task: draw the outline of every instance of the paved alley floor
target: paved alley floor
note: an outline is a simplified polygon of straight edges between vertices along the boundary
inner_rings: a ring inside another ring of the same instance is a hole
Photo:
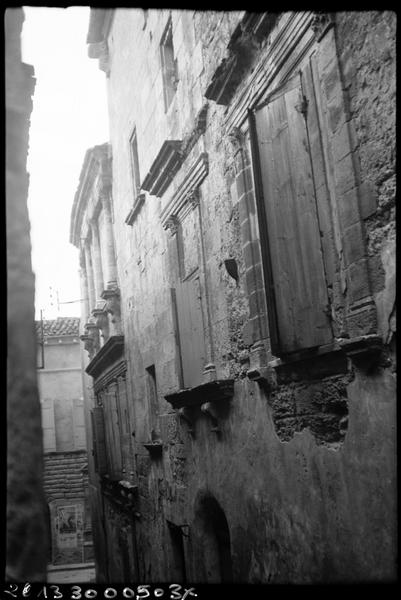
[[[48,569],[48,574],[47,579],[48,583],[95,583],[95,570],[94,563],[84,563],[82,564],[63,565],[55,566],[50,566]]]

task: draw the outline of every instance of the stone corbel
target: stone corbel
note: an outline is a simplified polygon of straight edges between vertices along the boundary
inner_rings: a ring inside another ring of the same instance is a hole
[[[177,216],[175,215],[170,215],[166,221],[165,226],[165,228],[169,230],[171,235],[172,236],[173,236],[177,233],[178,229],[179,221]]]
[[[90,359],[94,356],[94,343],[92,337],[87,334],[82,334],[84,335],[80,335],[80,339],[84,344],[84,348],[87,352]]]
[[[105,72],[108,76],[110,70],[108,45],[106,41],[102,41],[98,43],[92,43],[88,45],[88,54],[89,58],[98,58],[99,62],[99,68]]]
[[[111,214],[111,203],[110,196],[111,188],[112,187],[108,186],[107,187],[103,186],[101,191],[99,194],[99,198],[102,208],[106,213]]]
[[[208,416],[212,424],[211,431],[217,434],[221,433],[221,429],[219,423],[219,416],[215,406],[214,406],[212,402],[206,402],[201,405],[201,410],[204,414]]]
[[[99,330],[95,322],[90,321],[85,324],[85,329],[86,333],[85,340],[86,344],[84,345],[87,350],[86,345],[88,346],[88,350],[89,356],[92,360],[93,357],[98,351],[100,349]]]
[[[187,197],[187,201],[192,208],[194,209],[199,205],[200,201],[199,190],[198,188],[194,188],[188,193]]]
[[[121,332],[121,315],[120,292],[117,287],[113,288],[110,287],[102,292],[101,297],[106,300],[105,311],[111,315],[111,323],[113,326],[114,331],[113,334]]]
[[[247,377],[252,381],[256,382],[266,391],[270,391],[276,387],[276,381],[274,369],[268,365],[268,359],[265,344],[261,341],[254,344],[250,351],[250,367],[247,373]]]
[[[195,435],[195,420],[194,416],[193,416],[190,408],[186,407],[181,407],[178,411],[178,413],[181,419],[182,419],[187,423],[188,427],[188,432],[193,438]]]
[[[310,26],[316,37],[319,42],[330,27],[331,28],[334,24],[334,19],[332,14],[327,12],[319,11],[315,11]]]
[[[101,338],[102,336],[105,342],[109,338],[109,322],[108,315],[105,309],[105,302],[103,307],[97,307],[91,312],[95,320],[96,325],[101,332]]]
[[[235,155],[238,151],[240,151],[244,146],[244,135],[239,127],[234,126],[231,130],[228,135],[228,139],[231,144],[233,150]]]

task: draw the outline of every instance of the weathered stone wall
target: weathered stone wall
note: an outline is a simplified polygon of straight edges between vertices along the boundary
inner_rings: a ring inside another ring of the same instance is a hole
[[[384,341],[394,348],[395,340],[395,204],[396,181],[395,166],[396,147],[394,106],[396,89],[396,60],[394,49],[396,30],[396,13],[390,11],[378,12],[369,11],[357,15],[357,19],[347,18],[347,13],[339,13],[337,17],[338,31],[337,36],[339,53],[343,76],[343,84],[348,93],[350,117],[354,126],[357,142],[361,180],[365,187],[366,208],[363,212],[370,267],[370,275],[375,295],[380,330]]]
[[[88,458],[86,447],[85,422],[81,365],[81,351],[77,330],[75,335],[44,336],[44,368],[38,370],[39,390],[43,411],[47,411],[46,415],[42,414],[44,434],[46,438],[44,446],[44,490],[49,509],[49,522],[51,534],[51,553],[48,560],[53,564],[70,564],[86,562],[93,558],[93,552],[89,503]],[[60,530],[59,508],[66,507],[76,515],[73,533],[64,534]]]
[[[6,580],[19,582],[26,581],[45,581],[47,552],[47,528],[45,506],[42,484],[42,437],[39,401],[36,382],[36,343],[34,325],[34,277],[31,269],[29,224],[27,207],[28,175],[26,171],[29,126],[34,86],[33,68],[21,62],[21,49],[20,36],[24,17],[22,9],[7,9],[5,17],[6,87],[6,213],[7,243],[7,359],[7,441],[7,557]]]
[[[130,171],[129,136],[136,125],[140,171],[142,182],[165,139],[186,140],[195,126],[194,119],[206,102],[204,95],[214,71],[226,54],[227,43],[243,13],[199,13],[172,11],[172,19],[179,83],[169,111],[164,112],[159,44],[169,16],[165,11],[150,11],[146,20],[142,11],[117,10],[108,39],[110,60],[109,106],[113,167],[114,230],[130,391],[130,423],[135,440],[136,472],[139,489],[136,528],[139,576],[149,581],[171,581],[176,546],[167,522],[184,527],[183,545],[189,581],[210,581],[217,576],[207,558],[214,553],[201,498],[207,493],[217,500],[229,525],[233,581],[257,582],[383,581],[395,578],[396,471],[395,466],[395,384],[391,352],[370,371],[343,355],[333,357],[329,367],[319,359],[288,372],[278,369],[272,390],[246,377],[253,360],[252,343],[267,336],[258,226],[247,147],[244,152],[243,178],[239,177],[233,140],[228,138],[227,107],[209,100],[205,132],[189,151],[180,170],[161,199],[148,194],[131,228],[124,221],[134,201]],[[391,178],[394,171],[394,96],[394,15],[390,13],[337,13],[335,33],[340,69],[335,71],[336,93],[345,98],[350,131],[354,132],[351,158],[358,168],[358,202],[369,239],[371,285],[379,315],[378,331],[386,344],[390,341],[389,331],[393,327],[394,255],[389,243],[392,237]],[[194,434],[163,397],[180,388],[170,291],[179,278],[174,237],[162,227],[161,215],[196,157],[208,153],[208,173],[200,186],[200,213],[187,230],[194,232],[188,262],[199,260],[200,282],[208,361],[214,364],[217,379],[235,378],[235,393],[219,420],[220,433],[213,431],[213,420],[198,408],[193,411]],[[146,368],[155,364],[159,405],[158,432],[163,445],[162,457],[152,457],[143,445],[150,437]],[[249,79],[269,46],[264,40],[233,96],[232,105],[249,89]],[[105,514],[107,534],[118,551],[118,518],[111,523]],[[228,274],[224,261],[234,257],[238,268],[237,281]],[[325,47],[333,48],[330,31],[318,55],[323,64]],[[330,92],[330,75],[323,69],[322,82]],[[288,14],[275,24],[277,36]],[[114,562],[114,574],[125,567]],[[377,48],[382,48],[383,58],[377,59]],[[355,284],[347,271],[349,288]],[[383,126],[376,127],[378,112]]]

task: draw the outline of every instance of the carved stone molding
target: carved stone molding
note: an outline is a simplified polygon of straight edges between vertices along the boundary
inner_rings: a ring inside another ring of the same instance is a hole
[[[96,325],[101,332],[102,337],[107,340],[109,333],[109,321],[107,311],[103,308],[96,308],[91,312],[95,320]]]
[[[187,201],[190,205],[192,208],[196,208],[199,204],[200,200],[199,192],[198,188],[195,188],[188,193],[187,197]]]
[[[203,135],[205,133],[207,121],[208,103],[206,102],[202,107],[197,115],[195,119],[194,127],[192,129],[189,134],[186,135],[183,141],[182,150],[182,154],[186,157],[194,146],[202,134]]]
[[[316,11],[313,17],[310,25],[312,30],[315,34],[319,42],[320,40],[330,27],[334,26],[334,19],[332,14],[326,12],[320,11]]]
[[[129,212],[125,220],[125,223],[130,226],[132,226],[141,208],[145,201],[146,197],[145,193],[140,193],[136,198],[133,206]]]
[[[240,128],[236,126],[234,126],[228,134],[228,139],[231,144],[234,154],[235,154],[244,147],[245,141],[245,137]]]
[[[113,324],[113,333],[117,333],[117,334],[121,332],[121,306],[120,291],[116,286],[115,288],[107,288],[102,292],[101,297],[106,301],[104,310],[111,315],[111,324]]]
[[[84,335],[80,335],[80,339],[84,344],[84,349],[87,351],[89,358],[92,358],[94,354],[94,343],[92,337],[87,334],[82,334]]]
[[[171,236],[173,236],[177,233],[179,224],[179,221],[176,215],[170,215],[166,221],[164,225],[165,229],[169,229]]]
[[[208,153],[202,152],[194,161],[187,171],[187,173],[181,184],[161,213],[161,222],[164,228],[168,228],[171,217],[177,218],[188,201],[195,193],[198,194],[198,189],[208,173]]]
[[[84,325],[85,332],[84,336],[80,336],[80,338],[85,344],[85,348],[88,352],[89,357],[92,358],[98,351],[100,347],[99,333],[99,329],[94,321],[90,321]]]
[[[182,144],[182,140],[166,140],[163,144],[157,156],[144,179],[142,183],[141,188],[153,195],[161,197],[170,184],[182,163],[182,155],[181,150]]]
[[[116,336],[111,336],[93,358],[86,369],[87,373],[96,379],[103,375],[108,368],[115,363],[118,359],[123,357],[124,349],[124,336],[120,335],[114,335]]]

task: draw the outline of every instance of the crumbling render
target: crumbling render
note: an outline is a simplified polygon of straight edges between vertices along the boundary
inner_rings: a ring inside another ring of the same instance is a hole
[[[323,381],[307,383],[294,383],[278,389],[271,394],[269,398],[275,429],[280,440],[288,442],[293,438],[295,432],[299,432],[307,428],[311,431],[318,445],[323,445],[336,449],[344,442],[348,424],[347,386],[350,376],[336,376]]]

